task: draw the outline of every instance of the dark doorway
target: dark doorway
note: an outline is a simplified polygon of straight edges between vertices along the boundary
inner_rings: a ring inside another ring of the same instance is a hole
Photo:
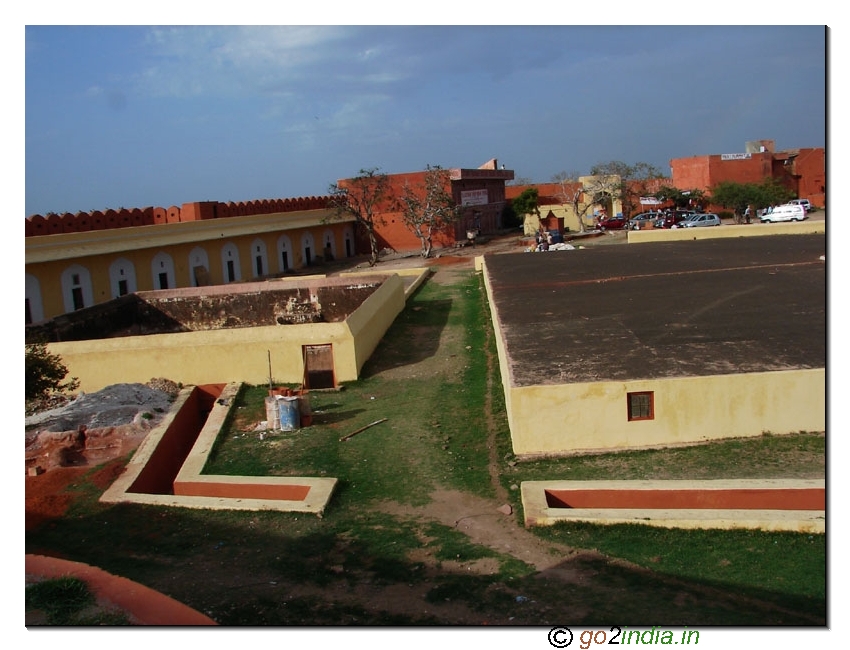
[[[305,382],[305,387],[309,389],[336,388],[333,361],[332,344],[325,345],[308,345],[303,347],[304,362],[305,368],[304,372]]]

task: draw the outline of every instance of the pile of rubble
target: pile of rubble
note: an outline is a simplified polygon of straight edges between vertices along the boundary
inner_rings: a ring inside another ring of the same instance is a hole
[[[36,473],[59,466],[81,465],[108,460],[127,453],[138,445],[150,429],[158,424],[169,410],[181,386],[167,379],[156,378],[146,384],[136,383],[112,385],[94,393],[81,393],[75,398],[62,405],[27,416],[25,420],[26,462],[28,471]]]

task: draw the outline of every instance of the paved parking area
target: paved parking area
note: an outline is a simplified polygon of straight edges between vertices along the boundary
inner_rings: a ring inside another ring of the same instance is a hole
[[[486,265],[506,346],[514,386],[738,373],[826,367],[826,235],[784,235],[594,247],[571,251],[487,255]]]

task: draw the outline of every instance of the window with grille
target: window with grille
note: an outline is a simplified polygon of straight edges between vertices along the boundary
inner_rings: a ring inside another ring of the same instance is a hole
[[[654,419],[654,393],[650,391],[645,392],[636,392],[627,394],[628,408],[628,419],[629,421]]]

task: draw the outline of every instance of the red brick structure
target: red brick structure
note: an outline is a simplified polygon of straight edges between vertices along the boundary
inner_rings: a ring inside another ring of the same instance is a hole
[[[747,152],[741,153],[704,155],[670,160],[673,185],[681,190],[698,189],[709,191],[719,183],[725,181],[741,183],[759,183],[768,178],[773,178],[795,193],[798,198],[807,198],[814,206],[825,207],[825,150],[821,148],[810,148],[794,149],[775,152],[773,140],[747,143]]]
[[[474,228],[484,235],[494,233],[502,229],[502,216],[506,203],[506,182],[514,178],[514,170],[499,169],[497,159],[492,159],[477,169],[448,168],[451,193],[456,205],[462,206],[461,217],[453,227],[433,235],[433,248],[452,247],[458,242],[467,241],[467,231]],[[379,209],[375,230],[379,249],[390,249],[397,252],[417,251],[421,249],[420,239],[406,227],[401,210],[397,202],[403,194],[406,185],[415,191],[424,192],[426,171],[389,174],[390,196]],[[368,241],[358,241],[358,250],[369,250]],[[341,179],[337,184],[343,188],[352,179]]]

